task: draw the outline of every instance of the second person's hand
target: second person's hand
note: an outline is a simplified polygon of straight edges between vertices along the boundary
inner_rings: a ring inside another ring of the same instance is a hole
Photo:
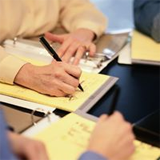
[[[125,121],[121,113],[117,112],[114,112],[111,116],[103,115],[100,117],[93,132],[91,136],[90,142],[88,148],[88,150],[93,151],[100,154],[106,158],[110,160],[125,160],[129,158],[134,151],[134,146],[133,142],[135,138],[133,133],[131,124],[129,122]]]
[[[84,54],[86,52],[90,53],[89,54],[89,56],[94,56],[96,52],[96,46],[93,42],[93,40],[95,36],[94,32],[91,31],[91,30],[80,28],[82,29],[77,29],[77,30],[71,33],[58,35],[56,34],[52,34],[48,32],[45,35],[45,37],[49,40],[53,42],[57,42],[61,44],[61,45],[57,52],[64,62],[69,62],[72,57],[74,57],[73,64],[77,65]]]

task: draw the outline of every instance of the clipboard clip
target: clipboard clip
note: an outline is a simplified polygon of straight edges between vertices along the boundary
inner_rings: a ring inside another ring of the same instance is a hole
[[[53,113],[49,111],[45,112],[47,111],[45,111],[41,108],[37,108],[31,112],[31,119],[32,123],[34,126],[38,124],[37,123],[35,119],[35,113],[38,112],[43,112],[44,113],[44,117],[43,118],[47,117],[48,118],[48,122],[51,123],[51,120],[50,115]]]

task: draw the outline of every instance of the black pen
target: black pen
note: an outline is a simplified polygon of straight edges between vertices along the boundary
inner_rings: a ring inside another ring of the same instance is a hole
[[[116,86],[115,91],[114,91],[112,100],[108,114],[109,115],[113,114],[114,110],[115,111],[117,100],[118,100],[119,90],[118,86]]]
[[[46,40],[44,37],[40,37],[40,41],[45,48],[52,57],[57,61],[62,61],[58,55]],[[84,91],[81,85],[79,84],[78,88],[82,91]]]

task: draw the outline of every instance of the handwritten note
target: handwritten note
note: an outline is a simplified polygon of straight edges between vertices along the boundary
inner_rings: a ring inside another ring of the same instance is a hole
[[[91,121],[81,117],[73,113],[66,116],[56,123],[53,124],[46,129],[35,136],[33,137],[35,138],[42,141],[46,144],[47,150],[49,154],[50,159],[54,160],[74,160],[78,159],[79,155],[84,151],[88,143],[90,135],[95,124],[95,123]]]
[[[57,122],[53,124],[52,124],[41,132],[34,136],[34,138],[40,140],[44,142],[47,148],[47,150],[49,154],[50,159],[55,160],[64,160],[68,159],[71,160],[75,160],[85,151],[88,144],[91,133],[95,125],[95,122],[91,121],[73,113],[71,113],[66,116]],[[160,149],[136,140],[135,142],[136,148],[136,149],[135,153],[131,156],[129,160],[156,160],[160,155]]]

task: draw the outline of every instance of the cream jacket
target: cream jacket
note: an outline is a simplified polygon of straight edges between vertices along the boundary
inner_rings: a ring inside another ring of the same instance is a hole
[[[87,0],[0,0],[0,44],[6,39],[11,39],[17,36],[23,37],[25,38],[37,36],[49,31],[53,30],[59,21],[63,27],[69,32],[71,32],[79,28],[86,28],[94,31],[97,36],[100,36],[104,31],[106,27],[106,20],[102,13],[97,10],[94,5]],[[26,63],[19,59],[5,53],[4,48],[0,46],[0,81],[7,83],[13,84],[16,75],[21,67]]]

